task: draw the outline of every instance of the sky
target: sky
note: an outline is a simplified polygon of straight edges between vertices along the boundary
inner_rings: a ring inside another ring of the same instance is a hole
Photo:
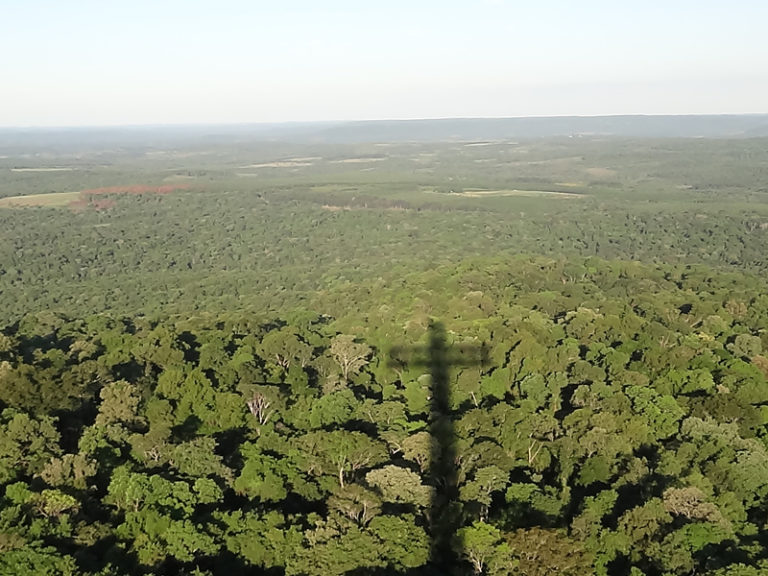
[[[768,113],[768,3],[764,0],[486,0],[272,1],[250,0],[0,0],[0,126],[55,126],[312,121],[464,117],[503,117],[563,115]]]

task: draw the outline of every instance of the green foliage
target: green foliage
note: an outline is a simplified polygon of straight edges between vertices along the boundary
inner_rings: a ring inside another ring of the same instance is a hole
[[[466,571],[490,574],[596,573],[608,576],[616,562],[647,573],[685,574],[709,569],[708,550],[737,560],[736,550],[755,555],[754,538],[765,530],[757,521],[768,499],[768,472],[765,423],[749,415],[764,405],[765,375],[757,357],[735,358],[728,347],[740,333],[737,323],[720,325],[717,338],[699,337],[669,354],[663,344],[688,338],[688,326],[667,311],[668,302],[684,295],[658,271],[637,268],[659,294],[640,310],[623,305],[625,295],[613,296],[622,279],[604,280],[613,264],[594,260],[579,286],[561,282],[564,264],[520,263],[514,275],[528,279],[520,294],[546,286],[548,315],[520,305],[488,307],[487,316],[453,321],[452,337],[471,346],[480,333],[499,351],[490,364],[454,372],[451,433],[432,424],[434,383],[429,365],[391,373],[375,367],[388,360],[366,343],[365,335],[396,328],[357,320],[360,337],[340,338],[330,326],[324,336],[311,321],[302,327],[241,317],[231,325],[178,319],[162,329],[153,321],[69,321],[60,317],[43,324],[49,348],[64,349],[72,334],[106,378],[84,414],[68,411],[46,412],[45,398],[30,411],[5,409],[0,444],[6,486],[0,518],[0,544],[17,556],[25,549],[31,561],[67,565],[72,546],[96,546],[110,538],[145,571],[171,568],[181,575],[225,553],[244,565],[296,574],[344,573],[353,570],[408,571],[432,561],[433,510],[442,500],[438,442],[450,442],[456,454],[454,511],[458,533],[452,544]],[[508,288],[497,288],[509,267],[491,262],[494,277],[475,281],[488,302],[502,302]],[[580,318],[589,320],[588,347],[566,336],[559,322],[564,317],[569,327]],[[328,355],[336,341],[361,358],[343,377],[343,360]],[[21,346],[27,335],[10,341],[7,358],[35,355]],[[452,275],[414,280],[429,285],[464,281],[458,268]],[[705,309],[711,297],[684,292],[685,300]],[[725,294],[733,289],[715,274],[708,289]],[[604,312],[587,313],[581,301],[596,298]],[[419,318],[419,312],[404,309],[389,320]],[[108,354],[96,343],[112,339]],[[135,343],[148,338],[159,351]],[[305,377],[294,381],[291,371],[299,369]],[[107,563],[88,564],[107,571]]]
[[[251,444],[246,444],[240,449],[245,460],[245,464],[239,476],[235,479],[234,486],[235,490],[252,498],[257,498],[263,501],[281,502],[287,495],[284,477],[281,473],[285,468],[277,458],[260,452],[257,447]]]
[[[517,563],[508,544],[503,540],[501,532],[494,527],[483,522],[475,522],[470,526],[460,529],[457,534],[454,543],[454,547],[471,564],[474,574],[484,574],[495,575],[514,574]]]
[[[139,387],[121,380],[104,386],[100,392],[101,401],[95,423],[99,426],[107,426],[111,424],[119,424],[129,427],[133,427],[141,424],[138,414],[138,408],[141,401]]]
[[[279,144],[233,151],[225,167],[208,152],[190,151],[207,179],[168,195],[112,195],[102,208],[0,210],[0,311],[0,561],[0,574],[112,575],[255,573],[310,575],[428,572],[554,576],[749,576],[765,573],[768,501],[768,300],[765,279],[768,218],[763,191],[764,141],[604,141],[581,139],[468,146],[458,142],[349,148],[318,145],[317,159],[283,176],[278,166],[259,168],[259,179],[235,176],[231,170],[297,147]],[[87,173],[12,180],[34,190],[50,183],[76,192],[95,178],[136,179],[138,162],[115,151],[110,174],[99,159]],[[141,155],[142,179],[173,178],[183,155]],[[340,161],[353,153],[383,158],[369,172]],[[437,319],[445,325],[444,348],[431,339]],[[533,196],[487,193],[515,189],[541,192]]]
[[[354,394],[351,390],[346,389],[328,394],[314,401],[309,417],[310,425],[314,428],[319,428],[346,423],[350,419],[355,411],[357,401]]]
[[[4,576],[78,576],[80,572],[73,557],[66,555],[61,555],[52,547],[25,546],[0,553],[0,573]]]
[[[59,455],[61,451],[59,444],[59,434],[55,427],[55,420],[47,416],[38,419],[25,413],[9,408],[0,413],[0,485],[21,477],[29,477],[41,471],[45,463],[52,457]]]
[[[758,355],[762,352],[763,348],[761,338],[747,334],[738,334],[727,347],[733,354],[740,357],[751,358]]]
[[[380,493],[383,502],[408,504],[418,507],[425,508],[429,506],[433,496],[431,487],[423,485],[419,475],[407,469],[392,465],[388,465],[382,468],[370,471],[366,476],[366,482]]]
[[[370,524],[370,530],[378,541],[379,550],[385,562],[385,567],[389,570],[401,572],[423,566],[429,558],[429,541],[428,536],[424,529],[416,525],[413,516],[409,514],[404,514],[397,517],[391,516],[379,516],[373,519]]]
[[[282,515],[274,511],[262,516],[252,513],[233,512],[216,516],[226,524],[224,539],[228,550],[242,558],[249,564],[265,568],[274,567],[284,567],[287,560],[292,557],[296,549],[301,545],[302,535],[298,527],[290,526]]]

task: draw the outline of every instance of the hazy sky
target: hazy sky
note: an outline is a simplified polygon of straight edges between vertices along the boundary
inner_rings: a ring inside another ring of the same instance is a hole
[[[768,0],[482,0],[276,1],[242,0],[0,0],[0,126],[252,122],[397,118],[658,113],[725,113],[768,112]]]

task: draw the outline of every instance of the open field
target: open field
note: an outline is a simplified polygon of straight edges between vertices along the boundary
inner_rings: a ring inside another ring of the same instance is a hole
[[[253,164],[242,166],[240,168],[287,168],[302,167],[311,166],[314,162],[302,161],[289,160],[287,161],[280,161],[260,163]]]
[[[80,198],[80,192],[58,192],[60,193],[38,194],[0,198],[0,207],[63,207]]]
[[[11,168],[10,170],[13,172],[62,172],[71,171],[75,169],[71,167],[49,167],[47,168]]]
[[[347,158],[343,159],[331,160],[330,162],[334,164],[354,164],[385,161],[388,158],[384,157],[356,157],[352,158]]]
[[[58,208],[66,206],[76,207],[79,209],[89,207],[99,209],[112,206],[112,200],[103,200],[98,197],[126,195],[167,194],[187,187],[183,185],[166,185],[157,186],[144,186],[140,185],[128,186],[113,186],[89,189],[76,192],[58,192],[5,197],[0,199],[0,208],[42,207],[54,207]]]
[[[471,189],[466,189],[462,192],[453,193],[463,197],[478,198],[501,197],[516,196],[543,197],[568,198],[584,198],[586,195],[569,192],[539,190],[493,190]]]

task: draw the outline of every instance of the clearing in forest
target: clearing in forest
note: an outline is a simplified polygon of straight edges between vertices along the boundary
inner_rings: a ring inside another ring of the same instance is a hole
[[[115,186],[98,188],[81,191],[77,191],[53,193],[47,193],[0,198],[0,208],[31,207],[35,206],[48,207],[67,207],[76,208],[93,207],[100,209],[111,207],[114,203],[111,199],[96,200],[96,197],[111,195],[120,195],[167,194],[177,190],[187,189],[187,186],[179,185],[148,186],[143,185],[135,186]]]
[[[80,192],[61,192],[59,193],[48,193],[9,197],[0,199],[0,207],[27,207],[31,206],[60,207],[66,206],[80,197]]]
[[[388,157],[380,156],[374,156],[370,157],[360,157],[348,158],[336,160],[331,160],[330,163],[335,164],[344,164],[363,163],[384,161]]]
[[[461,192],[451,192],[450,196],[458,196],[472,198],[506,197],[511,196],[536,197],[573,198],[583,198],[587,196],[586,194],[556,191],[535,190],[502,189],[498,190],[476,189],[466,189]]]
[[[310,158],[293,159],[278,161],[251,164],[242,166],[239,168],[284,168],[303,167],[312,166],[314,163],[315,157]]]
[[[53,172],[72,171],[75,169],[71,167],[38,167],[36,168],[10,168],[10,172]]]

